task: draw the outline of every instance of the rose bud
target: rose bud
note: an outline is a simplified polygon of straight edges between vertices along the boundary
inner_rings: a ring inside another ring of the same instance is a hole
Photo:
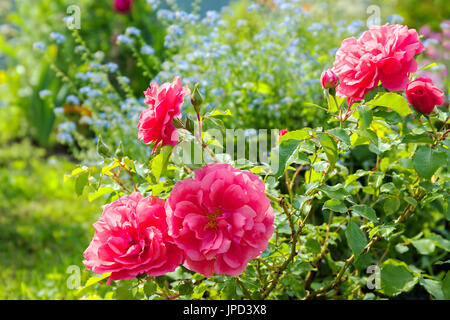
[[[118,12],[124,14],[128,14],[131,10],[132,0],[115,0],[114,3],[114,9]]]
[[[431,79],[423,77],[420,77],[413,81],[408,84],[406,90],[406,95],[407,99],[412,106],[419,112],[426,115],[430,114],[433,110],[436,105],[441,105],[443,102],[444,93],[435,86],[433,84]]]
[[[287,132],[288,134],[288,129],[281,129],[279,132],[279,138],[280,138],[286,134]]]
[[[324,89],[331,89],[336,87],[339,83],[339,79],[337,75],[330,69],[323,71],[320,78],[321,84]]]

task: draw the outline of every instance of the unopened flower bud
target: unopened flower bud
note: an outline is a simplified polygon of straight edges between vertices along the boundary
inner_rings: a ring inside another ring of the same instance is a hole
[[[194,107],[195,110],[198,114],[200,111],[200,107],[203,102],[203,98],[201,94],[200,93],[198,86],[198,83],[196,83],[194,89],[194,90],[191,96],[191,102]]]
[[[330,69],[323,71],[320,78],[321,84],[324,89],[331,89],[336,87],[339,83],[339,79],[337,75]]]
[[[97,144],[97,151],[99,155],[105,158],[109,158],[110,154],[110,150],[108,146],[102,141],[101,137],[99,137]]]

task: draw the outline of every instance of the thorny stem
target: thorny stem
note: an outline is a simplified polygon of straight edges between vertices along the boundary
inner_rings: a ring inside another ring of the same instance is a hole
[[[332,289],[336,288],[341,282],[343,276],[345,272],[353,262],[355,260],[355,256],[353,253],[346,261],[343,267],[341,268],[334,281],[327,285],[317,290],[308,293],[304,299],[305,300],[324,295]],[[416,207],[410,204],[409,203],[397,220],[395,220],[395,225],[401,223],[407,220],[411,216],[414,211]],[[377,235],[368,243],[361,254],[367,253],[378,241],[382,239],[381,236]],[[423,199],[426,193],[418,189],[417,196],[417,202]]]
[[[270,279],[270,285],[264,290],[260,294],[260,299],[265,299],[276,287],[280,278],[285,270],[292,261],[297,254],[296,245],[297,245],[298,237],[302,230],[309,216],[312,211],[312,208],[305,217],[301,221],[296,232],[293,222],[291,218],[292,214],[287,207],[291,204],[287,203],[284,198],[279,199],[273,196],[269,196],[272,200],[276,201],[280,204],[283,209],[284,214],[288,217],[290,227],[291,231],[291,250],[289,255],[282,265],[277,268],[271,272]]]
[[[236,279],[235,277],[237,283],[238,283],[247,299],[251,300],[252,298],[250,293],[246,288],[242,282],[237,276]]]
[[[118,174],[113,171],[110,172],[112,172],[112,176],[109,176],[109,177],[126,191],[126,192],[131,194],[133,192],[127,188],[121,181],[119,176],[118,175]]]

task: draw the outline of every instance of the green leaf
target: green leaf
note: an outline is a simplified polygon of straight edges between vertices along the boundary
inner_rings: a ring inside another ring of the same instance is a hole
[[[309,139],[311,136],[311,129],[309,128],[303,128],[303,129],[292,131],[290,131],[285,134],[279,139],[279,140],[280,145],[283,141],[291,140],[289,139],[298,140],[302,140]]]
[[[321,186],[317,189],[323,192],[330,198],[336,200],[344,200],[350,195],[346,189],[341,185],[343,184],[337,184],[333,186],[323,185]]]
[[[386,214],[389,215],[396,213],[399,208],[400,208],[401,203],[399,199],[397,198],[387,198],[383,205],[383,208]]]
[[[403,138],[402,143],[425,143],[430,144],[433,142],[433,138],[431,136],[424,133],[422,134],[408,134]]]
[[[395,296],[403,292],[408,292],[414,287],[418,280],[412,273],[409,268],[404,262],[393,259],[387,259],[383,264],[380,271],[380,277],[381,291],[385,294],[389,296]]]
[[[370,221],[377,222],[378,220],[376,213],[374,209],[366,205],[355,205],[350,208],[354,213],[355,213],[370,220]]]
[[[283,142],[272,152],[271,157],[271,161],[272,167],[274,164],[278,164],[278,167],[274,177],[279,178],[284,172],[289,163],[289,161],[296,151],[301,141],[297,140],[288,140]]]
[[[442,289],[443,295],[445,300],[450,300],[450,272],[449,270],[446,274],[445,278],[442,281]]]
[[[422,285],[427,291],[427,292],[431,294],[435,299],[442,300],[444,299],[444,297],[442,289],[442,285],[440,281],[439,281],[428,279],[421,278],[419,281],[420,285]]]
[[[75,182],[75,190],[77,195],[80,196],[83,192],[84,188],[88,183],[89,174],[88,172],[84,172],[78,175],[77,176]]]
[[[101,187],[95,192],[88,194],[88,198],[89,202],[91,202],[100,197],[106,194],[108,194],[114,191],[115,190],[111,187]]]
[[[332,199],[327,201],[326,201],[323,206],[323,209],[327,209],[332,211],[342,213],[346,213],[348,209],[347,208],[342,202],[337,200]]]
[[[156,182],[158,182],[160,178],[166,170],[167,166],[173,147],[174,146],[168,145],[167,145],[162,148],[160,153],[154,158],[151,164],[151,169],[152,173],[156,180]]]
[[[191,281],[187,281],[179,285],[178,290],[181,295],[190,295],[193,291],[193,285]]]
[[[447,157],[445,152],[439,151],[431,148],[431,147],[427,145],[425,146],[419,146],[415,153],[413,157],[413,165],[417,173],[421,176],[429,180],[433,175],[441,166],[445,166],[447,161]]]
[[[157,291],[157,287],[156,283],[152,280],[148,280],[144,285],[143,289],[146,296],[149,297],[153,295]]]
[[[326,133],[319,133],[317,134],[319,137],[320,143],[324,150],[326,154],[327,158],[330,163],[329,171],[333,170],[334,166],[338,159],[338,153],[336,141],[328,134]]]
[[[210,117],[221,116],[232,116],[232,114],[230,110],[228,109],[225,111],[215,110],[205,115],[204,118]]]
[[[352,145],[351,144],[350,136],[347,132],[347,131],[341,128],[336,128],[329,131],[330,135],[331,134],[348,146]]]
[[[393,110],[403,117],[408,115],[412,113],[408,103],[404,97],[398,94],[390,92],[391,93],[381,93],[377,94],[373,100],[367,102],[367,105],[372,107],[376,107],[376,106],[389,108]]]
[[[85,289],[107,278],[111,275],[111,272],[107,273],[105,273],[99,276],[93,276],[89,278],[84,286],[77,291],[80,292]]]
[[[411,242],[421,255],[428,255],[433,253],[435,249],[435,243],[430,239],[421,239],[419,240],[411,240]]]
[[[365,105],[359,105],[357,108],[360,117],[359,124],[359,128],[362,130],[368,129],[370,126],[372,122],[373,118],[373,114],[371,108]]]
[[[362,253],[364,249],[367,244],[367,239],[364,233],[362,232],[357,224],[351,220],[350,220],[347,226],[345,233],[349,246],[355,256],[356,257],[357,257]]]
[[[258,82],[257,84],[256,82],[256,86],[255,90],[258,92],[265,94],[270,94],[272,91],[271,87],[267,84],[262,82]]]
[[[308,238],[305,244],[306,249],[307,247],[308,252],[316,253],[320,253],[321,251],[321,247],[319,243],[316,239],[312,238]]]

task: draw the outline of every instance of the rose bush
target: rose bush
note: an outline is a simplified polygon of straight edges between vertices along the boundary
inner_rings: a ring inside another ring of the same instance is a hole
[[[125,94],[130,101],[117,105],[118,97],[95,99],[103,94],[102,89],[82,90],[94,107],[106,103],[105,127],[97,130],[97,163],[86,162],[68,175],[74,182],[76,192],[81,195],[86,192],[90,200],[102,198],[108,204],[95,227],[94,239],[86,254],[86,266],[103,275],[87,282],[79,297],[86,298],[93,282],[134,278],[112,282],[97,292],[112,292],[116,298],[155,299],[191,298],[196,299],[311,299],[318,298],[373,299],[420,294],[436,299],[448,299],[449,274],[445,265],[450,246],[447,229],[449,219],[449,111],[441,106],[440,93],[431,83],[417,77],[418,61],[424,48],[416,32],[406,26],[388,24],[369,28],[358,38],[345,38],[336,54],[331,72],[320,73],[326,66],[314,69],[314,85],[305,85],[311,94],[285,87],[283,78],[303,80],[300,75],[292,76],[295,68],[282,71],[275,82],[260,76],[249,63],[265,59],[263,48],[253,53],[248,42],[242,41],[233,50],[223,38],[224,48],[207,42],[204,37],[183,37],[183,28],[172,27],[167,42],[178,42],[172,48],[188,43],[189,59],[187,64],[179,54],[166,64],[142,97],[133,97],[129,85],[132,81],[117,73],[118,91],[104,74],[105,93]],[[266,99],[254,105],[265,106],[289,96],[294,102],[299,96],[312,98],[298,111],[312,116],[313,120],[286,127],[280,120],[289,119],[295,104],[285,101],[273,121],[269,112],[247,114],[246,103],[257,96]],[[212,38],[226,31],[224,19],[211,13],[198,25],[186,18],[184,27],[200,32],[211,24]],[[277,129],[271,136],[248,127],[228,133],[224,124],[262,124],[268,129]],[[143,35],[136,29],[128,29],[120,40],[133,51]],[[224,57],[235,51],[243,66],[240,70]],[[148,217],[154,206],[161,223],[156,226],[140,216]],[[251,33],[253,27],[224,14],[231,23]],[[168,246],[178,253],[175,260],[165,259],[162,248]],[[224,94],[211,89],[211,76],[223,85]],[[270,25],[264,25],[256,37],[272,37]],[[223,58],[201,66],[198,60],[209,59],[214,53]],[[294,65],[301,65],[293,48],[288,54]],[[291,29],[289,20],[282,28],[286,38]],[[310,31],[318,34],[323,31],[317,24]],[[325,52],[326,60],[333,60],[333,53]],[[113,131],[105,140],[98,134]],[[280,11],[289,11],[292,7],[284,6]],[[421,112],[427,114],[427,121],[423,121]],[[109,67],[99,62],[100,69]],[[273,68],[269,60],[266,67]]]

